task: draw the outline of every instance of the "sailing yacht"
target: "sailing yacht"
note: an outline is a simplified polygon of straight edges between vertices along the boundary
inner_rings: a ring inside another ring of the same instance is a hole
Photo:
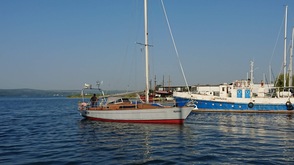
[[[145,40],[145,60],[146,64],[145,68],[146,76],[145,103],[140,100],[132,100],[128,98],[119,96],[111,97],[103,97],[97,102],[97,106],[91,106],[91,104],[85,102],[79,103],[79,110],[81,115],[87,119],[103,121],[112,122],[123,122],[146,123],[154,123],[177,124],[183,124],[185,120],[194,108],[195,107],[189,107],[182,104],[175,104],[174,106],[164,106],[160,104],[153,103],[149,103],[149,89],[148,54],[148,30],[147,7],[147,0],[144,0],[144,6]],[[177,105],[182,105],[178,107]]]

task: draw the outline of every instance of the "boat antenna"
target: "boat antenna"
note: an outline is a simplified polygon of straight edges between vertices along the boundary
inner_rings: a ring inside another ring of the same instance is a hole
[[[104,84],[103,83],[103,81],[96,81],[96,86],[97,84],[98,89],[100,89],[100,85]]]
[[[182,64],[180,60],[178,51],[176,45],[173,35],[170,25],[167,15],[164,5],[163,0],[161,0],[162,5],[164,13],[167,23],[171,37],[174,47],[177,57],[177,59],[178,59],[181,70],[185,83],[186,86],[188,90],[188,93],[190,93],[190,91],[186,77],[184,71]]]
[[[101,84],[102,86],[103,82],[104,81],[96,81],[96,84],[98,89],[102,94],[102,96],[104,96],[104,92],[100,87]]]

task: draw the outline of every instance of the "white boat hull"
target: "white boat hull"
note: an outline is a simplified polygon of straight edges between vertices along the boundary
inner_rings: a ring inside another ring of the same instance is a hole
[[[156,109],[152,109],[124,110],[80,110],[81,115],[86,118],[93,120],[107,121],[114,122],[126,122],[147,123],[165,123],[176,124],[183,123],[184,121],[193,109],[193,107],[173,107],[169,108]]]

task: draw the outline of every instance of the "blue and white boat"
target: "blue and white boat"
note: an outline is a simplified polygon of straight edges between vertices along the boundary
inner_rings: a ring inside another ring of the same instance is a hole
[[[174,92],[173,95],[175,99],[178,104],[183,105],[191,101],[195,101],[198,108],[198,110],[213,111],[226,111],[261,112],[294,112],[292,104],[294,100],[293,95],[291,88],[293,89],[292,82],[292,66],[294,29],[293,27],[292,35],[292,39],[290,55],[289,73],[289,87],[286,86],[286,76],[284,76],[284,88],[278,88],[271,84],[265,84],[262,82],[259,84],[253,84],[253,61],[251,64],[251,78],[246,80],[237,80],[229,84],[223,84],[216,86],[212,86],[202,87],[197,87],[196,92]],[[284,61],[283,65],[284,69],[284,75],[287,75],[286,70],[286,63],[287,55],[286,51],[287,17],[287,7],[286,5],[285,22],[284,51]]]
[[[292,104],[294,100],[293,95],[288,87],[287,91],[279,89],[271,86],[273,85],[257,84],[250,83],[250,80],[238,80],[230,84],[222,84],[216,87],[212,88],[215,90],[205,91],[207,92],[199,91],[195,92],[197,93],[185,92],[174,92],[174,97],[177,103],[183,105],[192,100],[196,102],[198,110],[217,111],[241,111],[254,112],[258,111],[265,112],[263,111],[272,112],[281,112],[283,111],[287,112],[293,110],[293,106]]]

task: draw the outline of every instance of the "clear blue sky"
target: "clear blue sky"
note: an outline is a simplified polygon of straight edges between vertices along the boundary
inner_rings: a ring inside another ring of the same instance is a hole
[[[143,0],[0,0],[0,89],[24,88],[43,89],[81,89],[85,82],[95,84],[95,80],[103,80],[102,89],[140,90],[144,90],[144,50],[135,42],[144,42],[143,23]],[[280,74],[283,57],[283,29],[280,31],[285,11],[284,5],[288,4],[288,43],[290,42],[292,27],[294,23],[294,0],[165,0],[165,5],[179,53],[189,85],[202,84],[216,84],[233,81],[237,79],[246,79],[246,75],[249,70],[250,59],[255,61],[255,82],[260,82],[264,73],[268,76],[270,62],[275,75]],[[159,85],[162,81],[162,77],[165,76],[165,82],[170,77],[172,85],[185,85],[183,80],[164,16],[160,0],[149,0],[149,43],[154,46],[150,48],[150,77],[153,82],[155,74]],[[276,49],[274,47],[278,37],[278,43]]]

